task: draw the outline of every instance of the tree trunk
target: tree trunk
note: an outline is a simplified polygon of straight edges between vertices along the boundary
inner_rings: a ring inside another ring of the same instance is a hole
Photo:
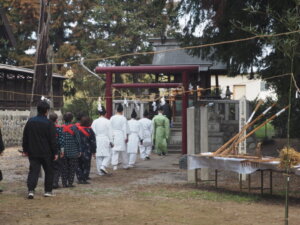
[[[35,59],[35,63],[33,79],[32,94],[31,98],[30,111],[30,117],[36,115],[36,105],[40,100],[43,95],[47,96],[48,94],[46,88],[46,83],[47,75],[46,77],[47,70],[46,63],[48,62],[47,57],[47,51],[49,43],[49,32],[50,10],[50,0],[40,0],[40,15],[38,31],[37,42],[36,54]],[[48,74],[48,80],[52,80],[52,72]]]
[[[53,75],[53,65],[51,63],[53,63],[53,48],[50,44],[47,50],[47,57],[48,61],[50,64],[47,65],[47,70],[46,87],[46,92],[49,97],[50,101],[50,110],[53,111],[54,111],[54,105],[53,88]]]

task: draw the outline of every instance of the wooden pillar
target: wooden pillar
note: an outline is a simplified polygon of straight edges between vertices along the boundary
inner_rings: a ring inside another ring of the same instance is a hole
[[[112,74],[111,72],[107,72],[106,75],[106,88],[105,92],[106,104],[106,110],[107,112],[106,117],[109,119],[112,115],[112,101],[113,103],[112,96]]]
[[[183,72],[182,75],[182,83],[184,88],[184,92],[182,96],[182,154],[187,154],[187,117],[188,99],[188,87],[189,81],[188,76],[188,72]]]

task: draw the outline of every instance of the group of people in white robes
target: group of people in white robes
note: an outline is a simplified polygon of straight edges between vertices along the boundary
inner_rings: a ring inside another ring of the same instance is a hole
[[[148,113],[146,110],[143,118],[137,121],[137,115],[134,109],[130,119],[128,122],[123,113],[123,106],[119,103],[116,114],[108,120],[105,116],[106,112],[105,108],[99,104],[98,109],[100,116],[92,124],[92,128],[96,136],[96,142],[97,146],[96,155],[96,164],[99,175],[104,175],[108,173],[107,169],[111,164],[114,170],[118,170],[118,165],[121,164],[124,169],[134,167],[136,162],[138,151],[140,148],[140,157],[144,160],[150,159],[150,155],[152,150],[152,140],[153,130],[152,121],[148,117]]]

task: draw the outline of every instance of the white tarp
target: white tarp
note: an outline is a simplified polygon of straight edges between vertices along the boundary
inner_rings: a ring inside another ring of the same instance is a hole
[[[206,153],[202,153],[202,155],[201,156],[197,155],[188,155],[188,170],[190,170],[202,168],[208,168],[227,171],[231,171],[243,174],[249,174],[253,173],[258,170],[263,170],[284,171],[278,168],[279,163],[278,161],[264,162],[256,163],[250,162],[245,159],[237,158],[218,157],[214,157],[208,156],[212,154],[213,153],[208,152]],[[291,170],[297,175],[300,175],[300,168],[296,168]]]

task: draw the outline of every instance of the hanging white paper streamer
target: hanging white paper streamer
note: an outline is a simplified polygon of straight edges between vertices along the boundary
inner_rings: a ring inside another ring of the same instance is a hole
[[[51,102],[50,99],[47,98],[43,96],[41,97],[41,101],[47,101],[45,102],[50,103]]]
[[[164,95],[161,99],[161,106],[165,105],[166,101],[165,102],[165,98]]]
[[[156,102],[154,100],[152,104],[153,110],[154,111],[156,111],[157,107]]]
[[[128,105],[128,102],[126,98],[124,98],[124,102],[123,103],[125,107],[128,107],[129,103]]]
[[[138,100],[134,100],[135,107],[139,112],[140,107],[137,101]]]

